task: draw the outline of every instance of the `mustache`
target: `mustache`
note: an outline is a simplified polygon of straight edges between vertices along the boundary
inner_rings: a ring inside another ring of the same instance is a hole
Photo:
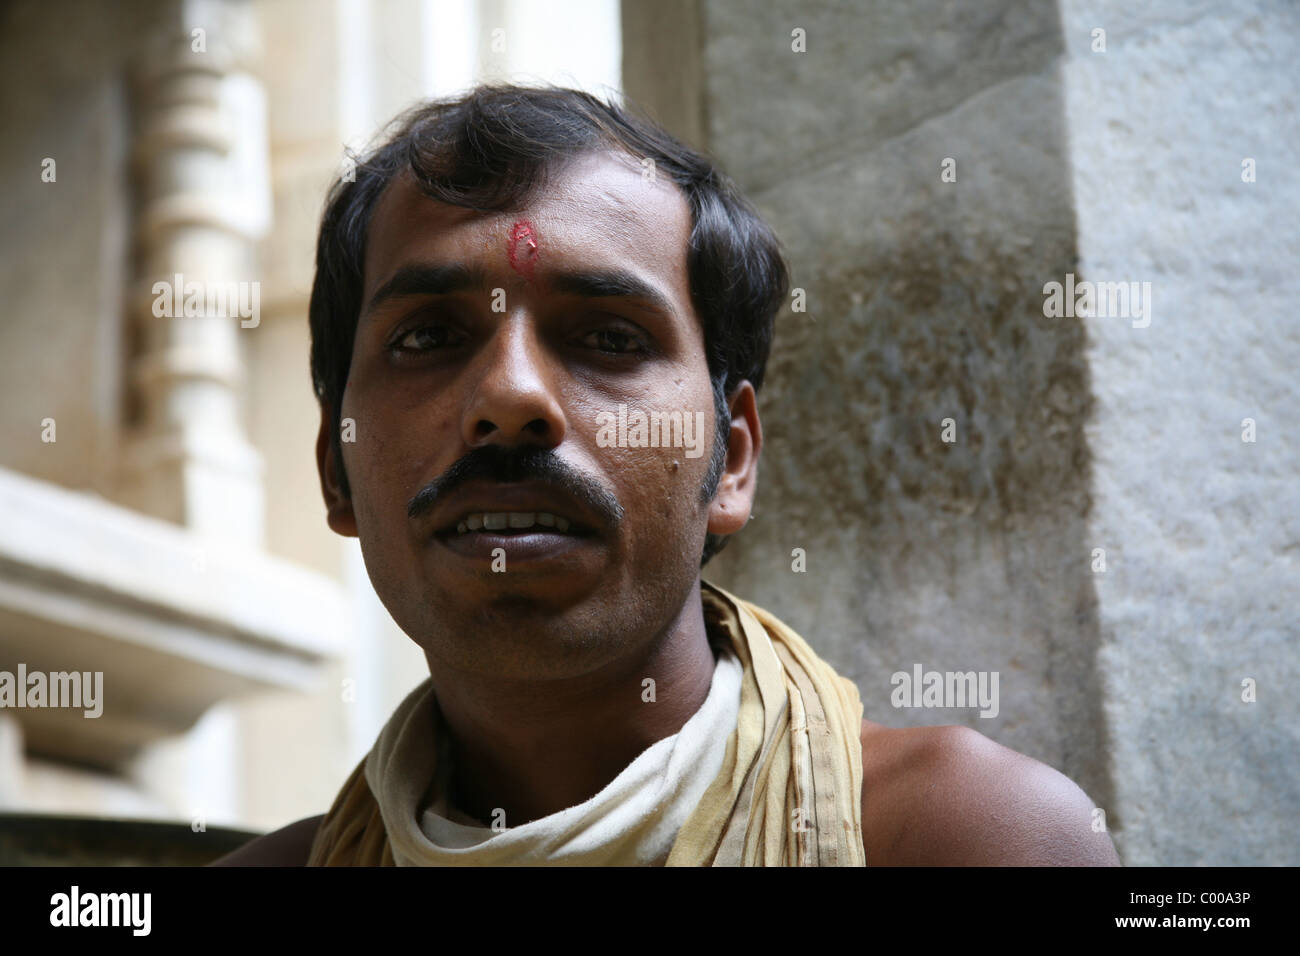
[[[412,497],[408,505],[408,518],[417,520],[431,511],[438,503],[465,483],[477,480],[495,481],[502,483],[532,481],[549,486],[582,502],[613,530],[624,518],[624,510],[615,496],[594,479],[579,471],[550,450],[536,446],[505,446],[494,444],[475,448],[456,462],[443,474],[429,483]]]

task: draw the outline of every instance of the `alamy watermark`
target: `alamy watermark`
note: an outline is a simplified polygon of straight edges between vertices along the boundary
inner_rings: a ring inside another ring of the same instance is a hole
[[[956,708],[981,707],[980,718],[995,718],[999,712],[999,671],[982,671],[952,672],[926,671],[918,662],[911,672],[899,671],[891,675],[890,683],[895,687],[891,694],[891,704],[896,708],[914,707],[935,708]]]
[[[694,413],[679,410],[646,412],[638,408],[628,409],[627,404],[617,405],[617,412],[605,411],[597,414],[597,447],[643,448],[675,447],[684,449],[687,458],[697,458],[703,455],[706,431],[710,417],[700,410]]]
[[[1147,328],[1151,321],[1151,282],[1123,281],[1108,282],[1076,281],[1073,273],[1066,273],[1064,285],[1052,279],[1043,286],[1044,301],[1043,315],[1050,318],[1069,317],[1098,318],[1132,318],[1132,328]]]
[[[85,718],[99,718],[103,710],[103,672],[28,671],[25,663],[18,663],[17,672],[0,671],[0,708],[83,708]]]
[[[134,936],[148,936],[151,931],[151,912],[152,894],[148,892],[82,892],[78,885],[72,885],[68,893],[56,893],[51,896],[50,925],[56,927],[130,927]]]
[[[211,316],[241,319],[240,325],[244,328],[256,328],[260,323],[260,282],[243,280],[225,282],[192,280],[186,283],[182,273],[176,273],[171,282],[160,280],[153,283],[151,291],[155,296],[151,311],[155,317],[188,317]]]

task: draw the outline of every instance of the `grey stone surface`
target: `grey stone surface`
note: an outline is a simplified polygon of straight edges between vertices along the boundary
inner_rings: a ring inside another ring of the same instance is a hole
[[[727,158],[729,171],[753,189],[780,183],[793,169],[848,160],[953,109],[973,95],[1012,77],[1036,73],[1054,61],[1062,46],[1055,5],[1047,0],[1001,0],[975,3],[964,0],[910,0],[906,3],[830,1],[771,3],[764,0],[706,0],[702,2],[706,104],[710,145]],[[804,30],[806,53],[792,53],[792,30]]]
[[[1300,186],[1294,172],[1300,149],[1296,64],[1300,57],[1300,8],[1285,2],[1209,4],[1147,3],[1136,14],[1129,5],[1070,0],[1062,5],[1072,53],[1064,72],[1081,271],[1093,279],[1152,282],[1151,322],[1144,329],[1120,318],[1089,318],[1089,361],[1097,404],[1088,439],[1096,461],[1088,547],[1106,547],[1109,571],[1097,577],[1110,759],[1129,863],[1155,865],[1300,864],[1294,820],[1300,797],[1299,625],[1300,447],[1295,424],[1300,406],[1300,333],[1295,304],[1300,298]],[[1094,54],[1087,41],[1096,27],[1107,29],[1107,51]],[[1256,182],[1242,182],[1242,159],[1256,162]],[[1256,703],[1242,701],[1245,679],[1257,681]],[[1255,420],[1256,442],[1242,442],[1245,418]]]

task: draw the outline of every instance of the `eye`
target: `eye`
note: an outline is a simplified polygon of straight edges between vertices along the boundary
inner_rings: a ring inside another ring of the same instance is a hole
[[[606,328],[592,331],[585,336],[583,341],[590,344],[595,348],[601,351],[616,354],[633,354],[647,350],[639,337],[629,332],[613,328]]]
[[[395,338],[389,347],[397,351],[410,352],[425,352],[447,347],[451,334],[447,325],[437,324],[424,324],[409,329]]]

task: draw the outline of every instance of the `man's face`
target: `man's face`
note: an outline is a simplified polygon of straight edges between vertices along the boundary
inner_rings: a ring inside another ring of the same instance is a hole
[[[331,502],[331,527],[343,534],[358,534],[372,584],[397,623],[425,649],[432,665],[532,680],[581,675],[616,660],[639,634],[644,641],[673,624],[695,582],[706,529],[728,534],[747,518],[753,483],[714,503],[714,522],[700,495],[715,438],[715,414],[702,332],[691,302],[686,258],[691,219],[686,199],[672,183],[646,181],[634,160],[612,152],[582,156],[555,176],[523,210],[487,215],[432,201],[402,176],[383,194],[369,225],[362,309],[340,415],[355,422],[354,439],[341,444],[352,501]],[[619,405],[635,420],[635,410],[705,423],[693,447],[618,447]],[[320,451],[328,492],[330,463]]]

